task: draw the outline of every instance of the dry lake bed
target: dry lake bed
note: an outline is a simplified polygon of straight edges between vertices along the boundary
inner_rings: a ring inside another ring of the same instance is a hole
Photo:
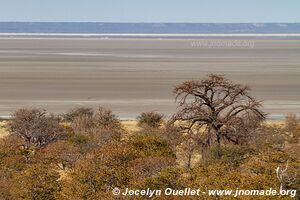
[[[133,119],[141,112],[155,110],[170,115],[176,111],[176,106],[172,92],[174,86],[185,80],[200,79],[210,73],[224,74],[229,78],[252,87],[254,96],[263,101],[264,109],[273,120],[281,117],[288,112],[300,113],[300,39],[284,38],[268,38],[184,39],[162,39],[156,38],[148,39],[68,38],[48,38],[0,37],[0,116],[7,116],[15,109],[26,106],[32,106],[45,108],[52,112],[59,113],[76,106],[86,106],[95,107],[100,105],[111,108],[120,118]],[[244,44],[251,44],[251,46],[235,46],[237,41]]]

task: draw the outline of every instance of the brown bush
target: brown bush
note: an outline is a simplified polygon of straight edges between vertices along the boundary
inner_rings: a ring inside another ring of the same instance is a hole
[[[59,118],[52,115],[48,115],[45,110],[38,109],[32,108],[23,108],[16,111],[12,114],[12,119],[8,122],[7,126],[10,133],[19,137],[24,141],[24,148],[27,149],[33,146],[36,147],[43,147],[56,140],[61,139],[65,136],[64,130],[60,124]]]
[[[285,118],[285,125],[286,131],[292,134],[295,132],[299,125],[299,121],[298,117],[294,114],[292,113],[288,113]]]
[[[64,121],[68,122],[72,122],[78,117],[84,115],[84,116],[88,116],[92,117],[94,112],[92,108],[82,107],[78,107],[73,109],[72,109],[68,112],[62,115],[62,116],[64,120]]]
[[[163,115],[153,111],[151,112],[144,112],[140,114],[137,118],[138,121],[138,125],[141,127],[143,127],[147,126],[153,128],[159,128],[163,122]]]
[[[32,165],[23,171],[19,173],[14,174],[13,179],[12,177],[11,184],[10,193],[13,199],[28,199],[43,200],[47,199],[48,200],[52,200],[56,199],[55,197],[56,193],[60,190],[59,173],[50,167],[51,166],[40,164]]]
[[[176,162],[175,158],[165,157],[147,157],[145,158],[140,158],[135,160],[130,163],[130,171],[134,176],[136,180],[140,180],[157,175],[162,169],[172,166],[176,166]]]
[[[122,130],[122,128],[120,120],[113,114],[111,110],[103,108],[104,107],[100,107],[92,114],[94,115],[89,115],[83,114],[76,117],[74,119],[71,125],[76,133],[89,134],[96,134],[104,130]]]

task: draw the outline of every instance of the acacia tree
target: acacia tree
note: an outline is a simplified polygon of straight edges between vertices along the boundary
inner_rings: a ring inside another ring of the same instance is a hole
[[[180,126],[180,128],[185,134],[188,139],[193,139],[201,144],[204,149],[206,149],[214,144],[220,145],[222,141],[229,141],[237,144],[241,142],[243,138],[248,137],[252,132],[255,127],[261,120],[265,119],[265,115],[260,109],[261,103],[254,98],[249,94],[250,88],[241,84],[237,84],[227,79],[220,75],[211,74],[205,80],[199,80],[187,81],[177,86],[174,90],[176,96],[176,100],[179,104],[179,110],[172,118],[172,122]]]

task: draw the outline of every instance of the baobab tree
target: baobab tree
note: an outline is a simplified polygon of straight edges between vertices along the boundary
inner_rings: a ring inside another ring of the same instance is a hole
[[[237,144],[243,142],[245,138],[251,135],[256,126],[261,120],[265,119],[265,115],[260,109],[262,104],[249,94],[250,88],[241,84],[237,84],[227,79],[220,75],[211,74],[205,80],[199,80],[187,81],[177,86],[174,90],[176,96],[176,100],[179,104],[178,111],[172,118],[172,122],[180,126],[180,129],[184,132],[187,139],[193,139],[202,145],[203,149],[206,149],[214,144],[220,145],[222,141],[229,141]]]

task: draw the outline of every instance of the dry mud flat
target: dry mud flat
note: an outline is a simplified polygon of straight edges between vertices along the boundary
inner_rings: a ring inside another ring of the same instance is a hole
[[[202,78],[209,73],[225,74],[229,78],[251,86],[256,97],[264,101],[264,108],[274,119],[288,112],[300,113],[300,39],[284,38],[242,38],[210,39],[160,39],[156,38],[148,39],[67,38],[14,38],[0,37],[0,114],[5,116],[18,107],[27,106],[43,107],[53,112],[62,112],[72,107],[81,105],[90,106],[102,105],[111,108],[122,118],[134,118],[142,111],[156,110],[169,115],[175,111],[176,107],[172,93],[173,87],[185,80]],[[229,44],[242,44],[238,46]]]

